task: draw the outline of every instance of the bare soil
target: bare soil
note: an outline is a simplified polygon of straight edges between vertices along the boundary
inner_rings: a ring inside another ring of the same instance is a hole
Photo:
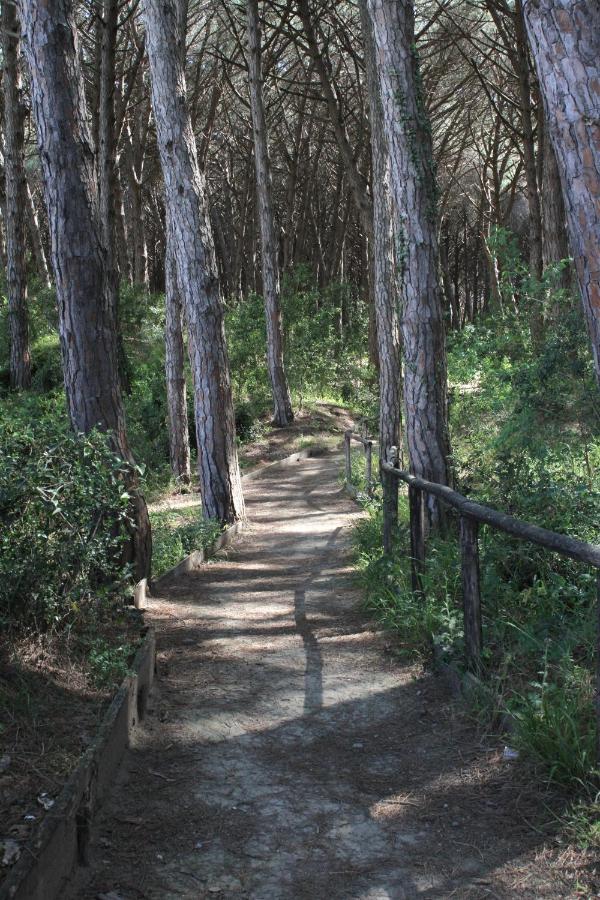
[[[82,754],[94,740],[103,715],[113,695],[113,686],[97,689],[91,680],[85,654],[76,645],[76,637],[48,636],[3,641],[0,651],[0,881],[21,854],[26,852],[29,841],[79,761]],[[96,634],[112,646],[130,642],[134,645],[140,638],[140,621],[132,621],[118,627],[98,627]]]
[[[302,460],[295,468],[268,469],[246,489],[250,528],[233,548],[197,572],[164,581],[147,614],[158,628],[158,679],[146,725],[128,756],[94,833],[90,869],[70,887],[70,900],[203,898],[400,900],[404,898],[557,898],[594,895],[576,889],[577,861],[567,850],[561,854],[553,839],[562,798],[543,792],[518,764],[503,761],[501,738],[480,735],[449,695],[445,682],[419,666],[402,664],[387,637],[362,615],[352,573],[348,531],[360,513],[338,485],[339,456]]]

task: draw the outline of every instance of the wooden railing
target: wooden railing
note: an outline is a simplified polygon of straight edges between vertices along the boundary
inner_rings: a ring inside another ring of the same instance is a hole
[[[386,460],[380,463],[382,482],[385,488],[386,479],[396,479],[407,484],[409,497],[412,590],[422,594],[422,575],[425,561],[426,541],[425,496],[430,495],[456,511],[459,516],[459,537],[461,552],[461,574],[463,601],[465,658],[466,667],[473,672],[480,672],[483,646],[478,537],[479,524],[483,524],[521,540],[536,544],[558,554],[592,566],[597,570],[598,614],[598,628],[596,646],[597,665],[596,680],[596,718],[598,730],[598,760],[600,764],[600,546],[582,541],[537,526],[470,500],[447,486],[422,479],[398,468],[397,448],[391,447],[386,454]],[[384,549],[386,545],[385,535],[390,533],[394,523],[390,519],[398,514],[384,498]],[[349,437],[346,441],[346,478],[351,474],[349,467]],[[366,438],[357,438],[364,444],[368,443]]]

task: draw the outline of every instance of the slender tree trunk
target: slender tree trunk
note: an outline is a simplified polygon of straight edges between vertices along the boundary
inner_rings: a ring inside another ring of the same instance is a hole
[[[446,223],[440,244],[440,267],[444,291],[448,312],[448,319],[451,328],[456,328],[459,317],[456,306],[457,305],[455,284],[450,271],[449,253],[450,247],[450,240],[449,223]]]
[[[144,209],[141,184],[134,169],[130,167],[128,174],[129,197],[131,206],[131,226],[130,230],[133,238],[133,277],[134,283],[146,289],[149,287],[148,255],[145,228]]]
[[[114,304],[110,279],[106,279],[94,151],[89,127],[72,4],[69,0],[54,0],[51,12],[45,0],[18,0],[26,53],[31,76],[32,102],[36,125],[52,245],[52,260],[57,292],[60,333],[68,411],[74,430],[86,433],[97,427],[108,432],[117,453],[128,463],[133,464],[127,438],[117,371],[117,343],[113,316]],[[132,498],[132,516],[135,526],[132,530],[129,556],[138,579],[147,576],[150,570],[151,538],[147,508],[140,494],[132,465],[128,485]]]
[[[5,140],[5,213],[10,360],[10,384],[13,389],[29,388],[31,381],[31,370],[27,300],[27,290],[24,213],[27,197],[27,188],[24,165],[24,136],[25,108],[23,103],[21,76],[19,65],[19,27],[15,4],[5,0],[2,5],[2,24],[4,116]]]
[[[128,230],[132,244],[132,261],[133,283],[148,290],[149,283],[148,259],[142,189],[142,183],[144,160],[144,150],[133,146],[142,130],[139,120],[133,135],[128,124],[124,130],[125,145],[124,162],[128,193],[129,209],[129,226]],[[138,120],[142,113],[138,113]]]
[[[43,286],[47,288],[50,286],[50,277],[46,254],[40,230],[38,214],[36,208],[34,198],[28,181],[26,179],[26,194],[27,222],[30,239],[38,277]]]
[[[401,355],[398,307],[398,289],[393,248],[392,215],[390,189],[390,162],[384,134],[384,118],[375,61],[375,49],[366,0],[361,0],[361,15],[364,43],[371,133],[373,197],[373,290],[378,347],[379,371],[379,437],[380,459],[386,461],[389,447],[401,448]],[[384,481],[384,502],[389,505],[393,521],[397,516],[398,480],[387,477]]]
[[[190,482],[190,455],[188,418],[184,361],[183,312],[177,282],[177,267],[173,247],[173,239],[171,229],[167,222],[166,235],[165,278],[165,299],[166,311],[165,334],[165,367],[166,377],[170,459],[172,472],[175,478],[186,484]]]
[[[570,254],[566,222],[566,214],[557,160],[546,126],[544,130],[543,149],[543,180],[542,203],[543,239],[543,256],[544,268],[556,263],[569,259]],[[560,274],[559,286],[565,289],[569,288],[571,281],[570,265],[567,264]]]
[[[169,443],[171,470],[175,478],[186,484],[191,480],[188,412],[187,407],[187,390],[185,374],[185,351],[183,331],[183,310],[177,280],[177,266],[174,248],[173,228],[167,207],[165,214],[165,365],[169,432]],[[184,56],[187,19],[187,0],[175,0],[175,21],[179,39],[180,61],[184,64]]]
[[[204,179],[198,167],[196,147],[185,95],[185,79],[174,4],[167,4],[162,0],[145,0],[143,7],[152,89],[152,102],[165,188],[165,199],[173,234],[173,250],[176,262],[178,287],[185,307],[195,392],[195,409],[200,481],[205,516],[229,523],[245,514],[235,440],[235,427],[221,299],[213,240],[206,201]]]
[[[118,20],[119,0],[102,0],[101,13],[101,35],[98,134],[98,162],[100,213],[105,254],[106,277],[111,281],[111,295],[116,300],[118,296],[118,266],[116,248],[116,212],[115,208],[116,176],[115,101],[115,60]],[[115,323],[117,322],[117,310],[114,309]]]
[[[588,328],[590,335],[597,379],[600,384],[600,142],[598,138],[598,121],[600,116],[600,3],[596,0],[526,0],[523,4],[526,24],[544,103],[547,127],[556,156],[561,180],[570,240]]]
[[[521,0],[515,0],[515,35],[516,39],[515,58],[519,87],[523,153],[529,210],[529,253],[531,274],[540,281],[543,272],[542,249],[542,224],[540,194],[538,182],[532,106],[527,42],[525,33]]]
[[[414,15],[412,3],[398,3],[393,0],[367,0],[373,31],[385,136],[388,146],[395,243],[402,304],[402,341],[404,353],[404,389],[408,451],[412,473],[444,485],[448,483],[448,454],[446,356],[439,277],[436,217],[436,192],[429,124],[422,97],[418,62],[415,54]],[[428,501],[429,519],[432,525],[442,519],[439,503]]]
[[[268,149],[267,130],[262,87],[262,66],[258,0],[247,0],[247,58],[250,100],[253,128],[257,202],[261,239],[262,278],[267,334],[267,362],[272,391],[274,415],[273,422],[276,426],[286,426],[293,421],[292,405],[284,367],[282,317],[281,312],[278,250],[273,209],[270,164]]]
[[[119,269],[120,280],[128,285],[133,285],[133,273],[131,256],[128,251],[129,245],[128,229],[127,228],[120,173],[117,165],[114,186],[114,200],[116,237]]]
[[[109,293],[114,305],[113,314],[118,346],[119,374],[124,392],[128,394],[131,390],[129,367],[119,326],[119,270],[116,237],[117,216],[115,203],[118,191],[116,132],[115,125],[115,62],[119,8],[119,0],[102,0],[98,131],[98,155],[99,201],[105,259],[105,276],[110,283]]]

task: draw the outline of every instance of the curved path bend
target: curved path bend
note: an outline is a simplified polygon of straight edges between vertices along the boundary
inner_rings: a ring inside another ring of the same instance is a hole
[[[72,897],[135,900],[218,897],[263,900],[356,898],[362,900],[398,900],[415,897],[565,897],[544,869],[537,847],[542,837],[529,826],[540,812],[521,790],[516,791],[495,749],[479,745],[468,725],[455,714],[443,687],[434,677],[400,663],[379,633],[362,617],[350,567],[349,528],[360,513],[339,485],[340,458],[307,459],[292,468],[271,468],[245,488],[250,528],[230,550],[195,573],[166,580],[149,608],[159,631],[159,676],[147,721],[137,745],[130,752],[93,837],[91,865],[83,881],[74,886]]]

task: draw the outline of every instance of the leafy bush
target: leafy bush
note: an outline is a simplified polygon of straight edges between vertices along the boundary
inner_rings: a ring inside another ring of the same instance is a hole
[[[88,665],[92,683],[99,689],[115,687],[125,678],[129,670],[129,661],[135,649],[133,645],[129,643],[114,645],[102,638],[98,638],[93,641],[88,653]]]
[[[318,288],[307,267],[300,266],[283,278],[281,299],[284,324],[284,353],[288,382],[297,405],[317,396],[372,409],[377,391],[373,389],[373,374],[366,359],[367,352],[364,322],[366,307],[350,285],[341,283]],[[262,298],[256,294],[251,294],[228,309],[226,322],[234,398],[241,409],[252,412],[255,421],[266,414],[272,405],[266,364],[266,331]]]
[[[31,425],[6,420],[1,422],[0,451],[0,625],[5,628],[33,626],[38,630],[58,627],[74,621],[91,606],[104,603],[123,592],[128,573],[120,566],[120,554],[124,527],[128,522],[128,496],[122,479],[126,468],[109,447],[105,436],[95,433],[85,437],[71,434],[66,427],[45,422]]]
[[[182,559],[193,551],[206,549],[215,541],[221,531],[220,525],[214,521],[201,518],[201,510],[197,506],[186,509],[151,513],[153,540],[153,574],[156,578],[178,564]]]
[[[62,361],[58,334],[54,332],[42,336],[33,342],[31,350],[32,370],[32,389],[41,393],[63,386]]]
[[[579,312],[564,293],[547,293],[544,302],[557,318],[540,347],[533,348],[527,318],[506,310],[450,336],[448,361],[451,390],[450,412],[454,466],[458,490],[483,502],[555,531],[596,543],[600,526],[600,420],[588,342]],[[511,711],[517,728],[511,738],[550,780],[573,786],[594,784],[596,731],[592,699],[596,591],[594,574],[579,564],[484,527],[480,532],[480,562],[488,707],[481,714]],[[390,561],[381,559],[381,512],[375,507],[355,531],[357,557],[368,608],[397,633],[405,652],[428,653],[433,640],[445,656],[461,664],[463,652],[462,602],[456,529],[429,542],[424,576],[425,598],[414,598],[410,584],[408,509],[402,500],[396,550]],[[504,289],[518,291],[521,304],[529,303],[525,269],[506,268]]]

